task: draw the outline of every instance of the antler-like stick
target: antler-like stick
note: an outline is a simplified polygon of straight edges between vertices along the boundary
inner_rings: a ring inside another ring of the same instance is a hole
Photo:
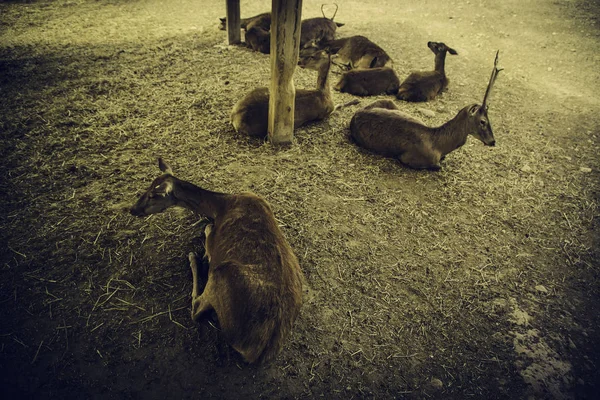
[[[498,74],[502,69],[503,68],[499,69],[497,67],[498,60],[499,50],[498,50],[495,57],[494,66],[485,94],[481,108],[483,109],[487,109],[487,101],[490,93],[495,81]]]

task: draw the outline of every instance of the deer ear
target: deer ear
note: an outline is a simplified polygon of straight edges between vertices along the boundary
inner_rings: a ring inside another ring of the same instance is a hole
[[[457,51],[453,49],[448,47],[448,52],[453,55],[458,55]]]
[[[480,111],[480,106],[477,104],[475,104],[471,106],[468,111],[471,116],[472,116],[476,114]]]
[[[159,169],[166,174],[171,175],[173,175],[171,167],[161,158],[159,158],[158,161],[159,165]]]
[[[225,23],[226,22],[226,18],[220,18],[222,17],[219,18],[221,22]]]
[[[345,25],[344,23],[336,22],[335,23],[337,27],[341,27]]]

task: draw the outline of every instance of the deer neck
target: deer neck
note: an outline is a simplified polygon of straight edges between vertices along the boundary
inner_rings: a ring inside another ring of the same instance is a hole
[[[443,156],[457,149],[465,144],[469,133],[468,126],[468,113],[467,109],[462,109],[455,117],[441,126],[433,129],[433,135],[434,147],[442,153]]]
[[[225,199],[228,195],[203,189],[189,182],[178,180],[174,184],[172,194],[177,201],[177,205],[188,209],[196,213],[209,218],[214,219],[221,213]]]
[[[331,60],[332,59],[328,58],[328,62],[322,64],[318,70],[317,89],[322,92],[329,96],[331,95],[330,91],[329,78],[329,72],[331,65]]]
[[[445,65],[446,51],[442,51],[441,53],[436,54],[435,59],[435,71],[440,73],[445,76]]]

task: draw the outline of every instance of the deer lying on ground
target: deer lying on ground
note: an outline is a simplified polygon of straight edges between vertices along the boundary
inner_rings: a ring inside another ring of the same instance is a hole
[[[428,42],[428,46],[435,55],[435,71],[412,72],[402,83],[397,94],[397,98],[401,100],[416,102],[432,100],[439,94],[447,88],[449,81],[445,73],[445,60],[447,52],[453,55],[459,54],[454,49],[450,48],[443,43],[433,42]]]
[[[325,50],[337,56],[334,62],[339,65],[341,64],[345,69],[372,68],[380,68],[385,66],[392,61],[388,54],[379,46],[364,36],[358,35],[339,39],[314,41],[306,44],[300,52],[300,57],[302,58],[320,50]]]
[[[260,21],[260,25],[264,25],[267,21],[270,27],[271,19],[271,15],[270,11],[265,13],[262,13],[252,17],[240,19],[240,27],[245,30],[252,22]],[[219,18],[220,22],[219,29],[222,30],[227,30],[227,21],[226,17],[223,18]]]
[[[328,78],[331,62],[329,56],[324,57],[321,55],[303,60],[303,68],[318,70],[317,89],[297,89],[295,95],[294,129],[312,121],[322,120],[329,116],[334,109],[334,105],[331,95]],[[231,113],[231,121],[234,128],[237,132],[251,136],[264,138],[268,132],[269,88],[261,87],[253,90],[236,103]]]
[[[246,30],[245,37],[245,41],[248,47],[266,54],[270,54],[270,38],[271,12],[257,15],[249,18],[241,19],[241,28]],[[301,29],[300,48],[304,47],[307,43],[317,40],[333,40],[337,28],[345,24],[332,21],[337,13],[338,7],[336,3],[336,11],[331,19],[325,17],[322,4],[321,10],[324,17],[306,19],[301,22]],[[226,30],[226,18],[220,18],[220,24],[219,29]]]
[[[260,18],[253,21],[248,24],[245,34],[245,41],[246,45],[256,51],[266,54],[270,54],[270,24],[271,22],[269,13],[268,18]]]
[[[334,89],[347,93],[360,96],[366,96],[382,94],[396,94],[398,90],[400,82],[394,70],[388,66],[381,68],[355,69],[345,72],[338,83],[334,87]]]
[[[250,192],[236,195],[212,192],[174,177],[169,166],[159,158],[159,166],[163,174],[157,178],[131,209],[131,214],[139,217],[162,212],[172,206],[184,207],[210,219],[212,223],[206,226],[205,250],[208,261],[208,278],[203,292],[199,294],[199,270],[194,252],[189,255],[193,279],[192,300],[192,319],[196,321],[214,309],[225,338],[249,363],[270,361],[277,355],[291,330],[302,304],[302,274],[296,257],[280,229],[268,203]]]
[[[379,100],[356,112],[351,121],[350,126],[351,136],[358,145],[381,155],[398,158],[401,162],[415,169],[424,169],[439,170],[441,160],[449,153],[464,145],[469,134],[482,141],[484,145],[495,146],[495,141],[487,113],[488,109],[487,103],[489,95],[500,69],[497,68],[498,53],[496,53],[494,67],[483,101],[482,105],[474,104],[468,106],[459,111],[455,117],[441,126],[434,128],[427,126],[419,120],[399,111],[394,102],[390,100]]]
[[[321,6],[323,17],[313,18],[302,20],[300,44],[300,48],[302,48],[312,41],[323,41],[321,40],[329,41],[334,39],[337,27],[345,26],[344,24],[333,21],[338,10],[338,6],[334,2],[336,9],[331,19],[327,18],[324,13],[323,8],[324,5]]]

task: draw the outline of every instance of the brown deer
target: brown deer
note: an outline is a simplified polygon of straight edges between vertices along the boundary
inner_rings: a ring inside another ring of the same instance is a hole
[[[388,54],[379,46],[364,36],[357,35],[345,38],[330,40],[313,41],[306,44],[300,52],[300,57],[302,58],[320,50],[325,50],[332,54],[337,55],[333,62],[341,66],[345,69],[372,68],[380,68],[385,66],[392,61]]]
[[[265,25],[270,26],[271,20],[271,15],[270,11],[265,13],[262,13],[252,17],[240,19],[240,23],[241,29],[247,29],[248,25],[254,22],[258,21],[260,25]],[[222,30],[227,30],[227,21],[226,17],[223,18],[219,18],[220,22],[219,29]]]
[[[398,90],[400,82],[398,77],[393,69],[389,67],[384,67],[380,68],[355,69],[345,72],[338,83],[334,87],[334,89],[347,93],[360,96],[368,96],[382,94],[396,94]]]
[[[154,180],[149,188],[129,211],[135,216],[144,216],[162,212],[172,206],[183,207],[210,219],[212,223],[205,227],[205,246],[208,263],[208,278],[203,291],[199,294],[199,270],[194,252],[189,255],[193,279],[192,300],[192,319],[196,321],[214,309],[225,340],[250,363],[271,361],[280,351],[285,340],[289,335],[302,303],[302,274],[296,257],[280,229],[268,203],[252,193],[228,194],[209,191],[173,176],[171,168],[160,158],[159,167],[163,174]]]
[[[336,10],[331,19],[327,18],[323,10],[323,4],[321,7],[323,17],[313,18],[307,19],[302,21],[301,29],[300,48],[305,47],[310,41],[329,41],[334,39],[337,27],[344,26],[344,23],[333,22],[338,10],[338,5],[334,3]]]
[[[241,19],[241,28],[245,30],[245,39],[246,45],[254,50],[267,54],[270,54],[270,38],[271,12],[257,15],[249,18]],[[338,8],[336,3],[336,11],[331,19],[325,17],[322,4],[321,10],[324,17],[306,19],[301,22],[301,29],[300,48],[304,47],[309,42],[319,40],[333,40],[337,27],[343,26],[343,23],[333,22]],[[220,24],[219,29],[226,30],[226,18],[220,18]]]
[[[318,70],[317,89],[297,89],[295,95],[294,129],[309,122],[325,119],[334,110],[334,106],[329,85],[329,73],[331,62],[329,56],[318,55],[314,57],[305,59],[301,67]],[[251,136],[264,138],[268,132],[269,88],[261,87],[253,90],[237,102],[231,113],[231,121],[234,128],[237,132]]]
[[[469,134],[482,141],[484,145],[495,146],[495,141],[487,113],[488,109],[487,103],[489,95],[500,69],[497,68],[498,56],[497,51],[492,74],[483,101],[482,105],[474,104],[463,108],[453,119],[438,127],[428,127],[419,120],[401,112],[392,100],[380,100],[356,112],[351,121],[350,126],[351,136],[358,145],[380,155],[397,158],[403,163],[415,169],[424,169],[439,170],[441,167],[439,163],[446,155],[465,144]]]
[[[428,42],[427,45],[435,55],[435,71],[430,71],[412,72],[402,83],[397,94],[397,99],[414,102],[428,101],[433,99],[439,94],[447,88],[449,81],[445,73],[445,60],[447,52],[453,55],[457,55],[457,52],[443,43],[433,42]]]
[[[256,51],[266,54],[270,54],[270,17],[267,24],[264,20],[256,20],[247,25],[247,29],[245,33],[245,39],[246,45]]]

